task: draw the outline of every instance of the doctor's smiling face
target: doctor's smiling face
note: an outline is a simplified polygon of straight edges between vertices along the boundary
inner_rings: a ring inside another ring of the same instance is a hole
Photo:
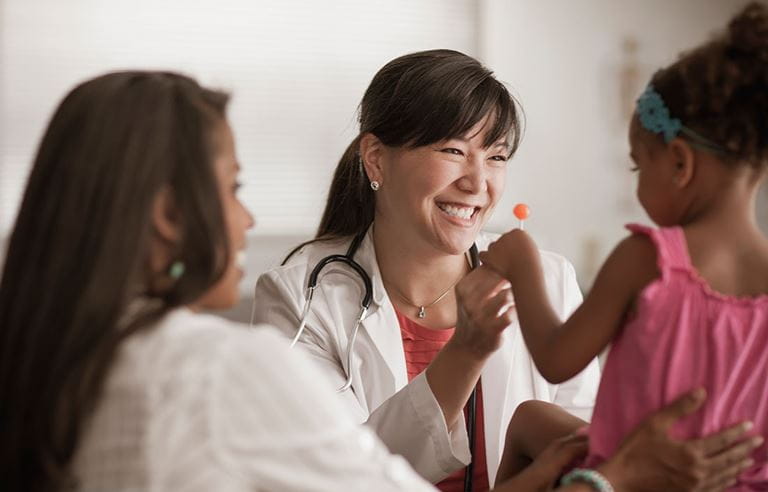
[[[360,132],[346,148],[336,168],[316,238],[344,238],[365,233],[373,225],[374,241],[389,241],[391,246],[399,245],[428,256],[457,255],[467,251],[490,216],[504,188],[507,162],[517,149],[520,139],[520,107],[504,84],[495,78],[492,71],[473,58],[452,50],[429,50],[405,55],[392,60],[378,71],[366,90],[359,107]]]
[[[463,135],[418,147],[389,147],[382,144],[372,135],[366,135],[361,143],[369,152],[363,152],[369,177],[382,185],[376,193],[376,220],[396,224],[404,240],[452,255],[460,254],[468,250],[491,215],[504,189],[507,163],[510,156],[510,148],[505,135],[493,142],[487,142],[493,114],[484,117]]]

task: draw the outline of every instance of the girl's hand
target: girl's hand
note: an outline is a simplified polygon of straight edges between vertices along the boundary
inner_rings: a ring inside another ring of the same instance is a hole
[[[670,427],[679,419],[698,410],[705,398],[704,390],[698,390],[684,396],[649,417],[628,436],[615,456],[598,468],[619,491],[720,491],[734,484],[741,472],[753,464],[750,456],[753,450],[761,445],[762,437],[745,438],[745,434],[751,426],[743,423],[704,438],[682,441],[670,438],[668,434]]]
[[[513,284],[522,272],[538,262],[539,254],[536,244],[527,233],[518,228],[506,233],[490,245],[488,250],[480,253],[480,260],[510,280]]]

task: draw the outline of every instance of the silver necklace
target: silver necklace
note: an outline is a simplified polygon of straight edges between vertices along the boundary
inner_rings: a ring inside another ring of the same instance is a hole
[[[400,292],[398,288],[391,284],[390,285],[398,296],[407,303],[413,307],[418,308],[417,318],[424,319],[426,316],[426,309],[435,305],[448,295],[464,276],[464,274],[445,291],[430,303],[422,305],[414,302]],[[465,256],[469,264],[471,269],[471,260]]]
[[[420,319],[424,319],[426,316],[426,309],[433,306],[445,298],[458,283],[462,279],[459,279],[437,298],[428,304],[420,305],[412,301],[403,294],[396,288],[394,288],[395,293],[403,300],[412,306],[418,309],[417,317]]]

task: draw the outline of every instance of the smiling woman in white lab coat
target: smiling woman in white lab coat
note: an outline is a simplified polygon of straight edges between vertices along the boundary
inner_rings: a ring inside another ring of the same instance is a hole
[[[333,263],[322,269],[299,345],[313,356],[319,367],[340,388],[350,379],[351,389],[341,394],[348,407],[374,430],[394,453],[403,455],[420,474],[444,490],[457,490],[465,478],[462,469],[473,460],[474,491],[494,483],[508,423],[518,404],[536,398],[556,403],[583,419],[589,418],[600,377],[596,360],[578,377],[560,385],[550,385],[537,373],[522,339],[507,282],[473,261],[473,244],[482,251],[491,239],[481,232],[504,189],[507,162],[517,148],[520,132],[517,105],[504,86],[476,60],[454,51],[437,50],[406,55],[390,62],[377,73],[364,96],[360,111],[360,134],[348,147],[336,170],[317,239],[299,248],[281,265],[260,276],[255,291],[254,321],[278,326],[289,338],[296,334],[306,305],[305,294],[311,271],[327,255],[344,254],[355,236],[361,240],[353,257],[371,278],[372,301],[353,345],[351,341],[365,290],[359,275],[341,263]],[[582,300],[572,266],[560,255],[541,252],[549,294],[560,315],[566,317]],[[463,411],[474,387],[478,387],[475,446],[471,453]]]

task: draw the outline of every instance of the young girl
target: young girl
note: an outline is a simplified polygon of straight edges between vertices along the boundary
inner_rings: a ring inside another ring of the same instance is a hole
[[[732,20],[725,33],[681,57],[676,63],[656,73],[640,98],[629,131],[631,154],[639,177],[637,193],[640,202],[659,229],[630,225],[631,235],[620,243],[607,260],[585,301],[565,323],[560,322],[547,301],[537,247],[528,235],[517,229],[500,238],[480,259],[510,279],[524,339],[541,374],[552,383],[565,381],[577,374],[610,343],[612,348],[606,363],[589,432],[590,452],[586,463],[589,467],[610,457],[623,437],[648,414],[688,390],[703,386],[710,396],[705,409],[673,426],[674,437],[698,436],[745,419],[754,421],[754,434],[768,435],[768,241],[758,228],[755,216],[755,198],[766,171],[768,155],[768,8],[754,2]],[[764,490],[768,485],[766,446],[762,445],[753,452],[754,465],[741,475],[738,490]]]

